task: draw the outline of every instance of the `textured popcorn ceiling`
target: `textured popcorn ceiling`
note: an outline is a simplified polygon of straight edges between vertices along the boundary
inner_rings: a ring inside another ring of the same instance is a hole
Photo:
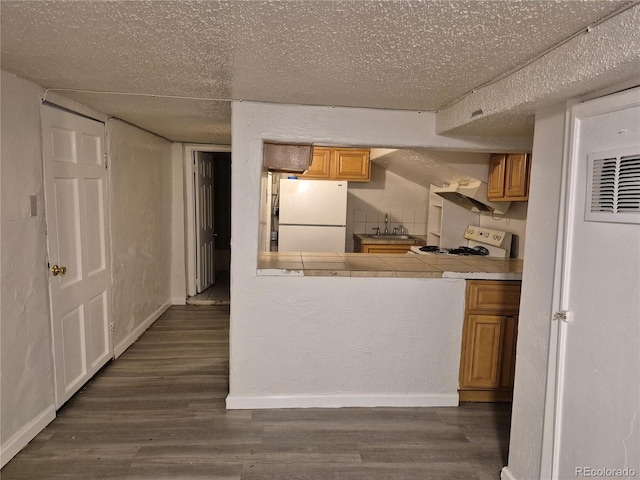
[[[518,67],[574,33],[630,2],[608,1],[236,1],[1,1],[2,68],[48,88],[78,89],[139,94],[197,97],[189,100],[87,93],[66,95],[107,114],[116,116],[173,140],[230,144],[230,107],[228,102],[207,99],[234,99],[296,104],[353,106],[434,111],[458,99],[471,90]],[[483,121],[481,128],[492,134],[531,134],[531,112],[512,116],[497,127]]]

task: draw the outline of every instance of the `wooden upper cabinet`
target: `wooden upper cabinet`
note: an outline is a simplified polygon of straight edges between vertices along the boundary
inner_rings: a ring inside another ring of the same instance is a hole
[[[331,156],[332,152],[330,148],[320,147],[314,147],[313,150],[312,162],[309,168],[301,177],[312,179],[330,179],[330,174]]]
[[[500,198],[504,197],[506,155],[504,154],[495,154],[490,157],[489,168],[488,195],[489,200]]]
[[[359,182],[366,182],[370,181],[370,151],[367,149],[343,148],[321,147],[313,147],[313,159],[310,167],[304,174],[300,175],[301,178],[312,179],[339,180],[343,180]]]
[[[517,154],[495,154],[491,156],[489,166],[488,199],[491,201],[524,201],[528,200],[529,181],[531,158],[529,154],[523,153]]]
[[[338,180],[361,181],[366,182],[370,180],[370,164],[369,157],[370,153],[368,149],[350,149],[338,148],[333,151],[334,178]]]
[[[505,196],[512,201],[528,200],[529,174],[530,165],[529,155],[525,154],[510,154],[506,163],[505,182]]]

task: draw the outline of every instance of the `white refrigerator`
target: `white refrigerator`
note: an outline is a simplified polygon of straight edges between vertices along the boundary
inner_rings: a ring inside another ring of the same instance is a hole
[[[281,179],[279,189],[279,218],[278,251],[283,252],[293,251],[316,252],[345,252],[347,195],[348,181],[303,180],[299,179]]]

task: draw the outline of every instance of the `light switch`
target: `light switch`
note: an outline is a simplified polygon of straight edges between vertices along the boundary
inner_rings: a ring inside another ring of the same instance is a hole
[[[35,195],[31,195],[30,198],[30,217],[36,217],[38,213],[37,212],[37,196]]]

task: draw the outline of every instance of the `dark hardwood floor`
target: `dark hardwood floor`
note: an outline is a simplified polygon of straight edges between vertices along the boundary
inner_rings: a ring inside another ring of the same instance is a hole
[[[58,412],[58,417],[0,472],[1,480],[24,479],[182,479],[301,480],[498,479],[507,454],[510,417],[510,404],[468,404],[455,408],[365,408],[226,411],[224,403],[228,390],[228,306],[185,306],[171,308],[130,348],[117,360],[107,366]]]

